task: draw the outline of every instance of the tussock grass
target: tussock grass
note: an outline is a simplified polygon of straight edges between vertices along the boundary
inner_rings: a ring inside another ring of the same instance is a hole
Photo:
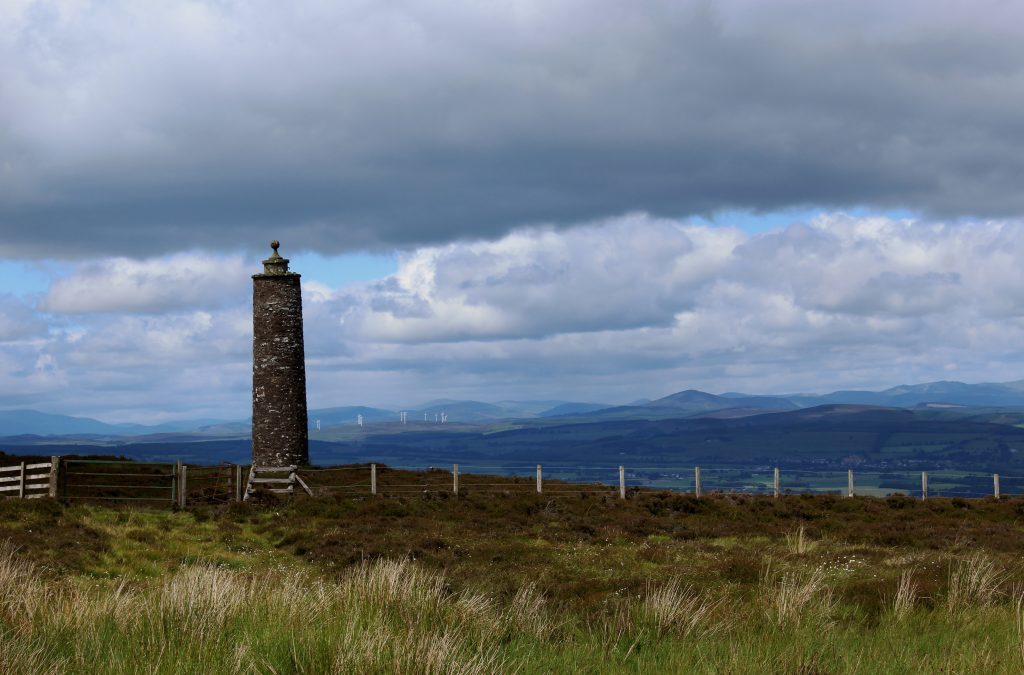
[[[803,623],[815,625],[824,625],[830,620],[835,606],[832,587],[827,583],[825,571],[818,567],[807,570],[786,571],[776,577],[772,576],[770,570],[766,575],[763,592],[766,604],[766,612],[771,622],[777,626],[793,625],[798,626]]]
[[[789,532],[785,534],[785,540],[787,548],[791,554],[800,556],[805,555],[815,548],[818,543],[812,541],[806,536],[805,527],[801,524],[795,532]]]
[[[7,542],[0,542],[0,621],[16,630],[21,630],[31,625],[40,609],[40,603],[43,598],[43,585],[37,565],[19,558],[16,547]]]
[[[8,547],[0,550],[0,597],[4,600],[0,636],[0,672],[137,672],[143,664],[157,672],[384,672],[471,673],[512,672],[516,668],[498,653],[497,644],[506,631],[506,619],[485,595],[449,593],[443,578],[405,561],[382,561],[358,566],[333,583],[304,572],[253,573],[232,571],[204,565],[186,565],[157,583],[133,588],[124,583],[84,590],[66,582],[45,583],[38,568]],[[70,632],[76,636],[74,641],[59,639]]]
[[[917,600],[917,586],[913,580],[914,569],[907,569],[902,572],[898,582],[896,591],[892,601],[891,609],[893,618],[897,621],[902,621],[906,619],[913,610]]]
[[[538,640],[543,640],[549,637],[557,627],[553,618],[548,610],[546,601],[533,582],[519,587],[501,618],[510,635],[521,634],[526,634]]]
[[[997,567],[996,562],[987,555],[979,552],[962,559],[951,561],[949,565],[948,583],[945,607],[948,613],[955,616],[972,607],[986,607],[992,605],[1001,594],[1001,586],[1006,577],[1005,573]]]
[[[656,585],[649,582],[641,607],[643,615],[654,625],[659,634],[663,635],[673,633],[683,636],[698,635],[716,628],[716,616],[723,603],[723,599],[715,599],[698,592],[691,587],[684,587],[678,579],[672,579],[668,583]]]

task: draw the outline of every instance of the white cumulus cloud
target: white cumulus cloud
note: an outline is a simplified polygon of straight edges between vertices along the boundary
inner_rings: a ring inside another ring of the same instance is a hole
[[[968,381],[1004,381],[1024,378],[1024,224],[1013,220],[958,223],[830,213],[761,234],[634,214],[566,230],[527,227],[493,241],[469,241],[421,248],[404,254],[393,276],[336,287],[304,279],[308,398],[312,408],[346,404],[409,405],[433,398],[559,398],[617,403],[693,387],[711,391],[788,392],[880,387],[950,378]],[[177,416],[245,417],[250,403],[251,349],[250,274],[259,261],[197,255],[142,260],[100,260],[55,282],[35,312],[27,299],[8,304],[5,342],[0,343],[0,404],[141,421]]]
[[[71,274],[54,282],[40,302],[40,308],[48,312],[66,314],[156,312],[223,305],[243,296],[253,267],[240,256],[228,257],[192,253],[142,260],[115,258],[82,265]]]

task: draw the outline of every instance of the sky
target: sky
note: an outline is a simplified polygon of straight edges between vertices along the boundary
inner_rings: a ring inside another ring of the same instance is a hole
[[[619,403],[689,389],[759,393],[818,392],[950,379],[974,382],[1024,379],[1024,7],[1016,2],[745,0],[511,0],[507,2],[320,0],[3,0],[0,17],[0,406],[138,422],[248,415],[251,403],[251,279],[274,238],[303,278],[309,406],[412,406],[435,398],[550,399]]]

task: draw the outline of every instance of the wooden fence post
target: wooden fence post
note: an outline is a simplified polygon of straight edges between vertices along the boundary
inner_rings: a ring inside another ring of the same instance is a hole
[[[179,462],[179,479],[178,483],[179,489],[179,501],[178,503],[180,508],[185,508],[187,501],[187,465],[183,464]]]
[[[541,464],[537,464],[536,471],[536,490],[538,494],[542,494],[542,468]]]
[[[699,465],[695,467],[695,497],[700,498],[702,494],[701,472],[701,468]]]
[[[51,464],[48,491],[49,497],[53,498],[57,498],[57,493],[59,477],[59,472],[60,458],[57,456],[51,456]]]
[[[780,471],[778,467],[775,467],[774,472],[773,486],[774,488],[774,498],[778,498],[780,495]]]
[[[458,496],[459,492],[459,466],[456,462],[453,466],[453,491],[455,496]]]
[[[242,485],[242,465],[235,465],[234,478],[234,501],[242,501],[242,496],[243,492]]]
[[[926,471],[922,471],[921,476],[921,482],[922,486],[921,489],[922,494],[921,496],[922,500],[926,500],[928,496],[928,475]]]
[[[26,464],[23,460],[20,464],[20,470],[19,487],[18,494],[19,498],[24,499],[25,495],[26,471]]]
[[[176,459],[172,472],[171,501],[172,505],[179,506],[180,504],[180,473],[181,461]]]
[[[370,466],[371,470],[371,495],[377,495],[377,477],[376,464],[372,462]]]
[[[847,497],[854,497],[854,478],[852,469],[848,469],[848,490]]]
[[[620,497],[623,501],[626,499],[625,486],[625,479],[624,466],[620,465],[619,470],[619,486]]]
[[[993,474],[993,479],[994,497],[996,500],[1000,500],[1000,481],[999,474]]]

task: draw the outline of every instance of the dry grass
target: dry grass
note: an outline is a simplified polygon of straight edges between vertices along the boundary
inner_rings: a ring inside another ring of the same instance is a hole
[[[766,600],[766,611],[769,618],[776,626],[799,625],[809,623],[828,624],[834,609],[833,588],[827,583],[826,574],[822,569],[817,567],[810,570],[788,571],[773,579],[770,572],[766,574],[763,590]]]
[[[1015,636],[1016,655],[1019,666],[1024,671],[1024,589],[1019,586],[1014,589],[1013,593],[1014,603],[1013,601],[1016,633]]]
[[[800,556],[805,555],[816,547],[816,543],[807,538],[804,525],[800,525],[798,529],[794,532],[789,532],[785,534],[786,547],[791,554]]]
[[[0,672],[138,672],[143,665],[154,672],[163,672],[162,663],[179,664],[170,670],[190,671],[201,665],[208,672],[278,672],[281,655],[305,672],[407,672],[469,674],[516,671],[516,666],[498,654],[498,643],[506,631],[506,618],[486,595],[448,592],[443,578],[405,561],[370,562],[350,570],[338,582],[328,582],[303,572],[236,572],[205,565],[184,566],[155,585],[131,586],[122,581],[109,586],[86,587],[60,580],[47,582],[36,565],[19,558],[11,547],[0,547]],[[540,606],[532,592],[524,592],[511,613],[521,622],[540,617]],[[46,637],[70,633],[77,639],[51,642]]]
[[[161,619],[165,618],[178,625],[184,630],[197,633],[219,630],[253,599],[254,591],[252,579],[228,571],[205,566],[186,566],[165,580],[158,592],[157,601],[151,605],[152,611]]]
[[[945,606],[948,613],[955,616],[972,607],[986,607],[992,605],[1001,594],[1001,586],[1006,578],[1006,573],[998,568],[994,560],[983,553],[978,552],[966,558],[950,562]]]
[[[55,675],[64,672],[60,664],[55,662],[45,649],[30,642],[8,633],[0,632],[0,672],[24,675]]]
[[[526,633],[540,640],[546,639],[556,630],[556,624],[547,608],[547,604],[543,596],[537,589],[535,584],[530,583],[520,587],[512,599],[502,618],[507,630],[511,633]]]
[[[501,672],[516,672],[516,668],[498,655],[497,650],[492,648],[464,659],[455,658],[463,649],[462,640],[457,631],[433,631],[428,628],[416,631],[397,630],[387,625],[377,625],[368,631],[354,622],[349,622],[337,637],[338,648],[333,652],[328,672],[389,672],[400,673],[413,672],[434,675],[471,675]]]
[[[713,599],[707,594],[700,594],[692,588],[683,586],[676,578],[667,583],[659,585],[648,583],[642,606],[643,613],[654,625],[660,634],[673,633],[684,637],[705,632],[716,628],[714,618],[723,601]]]
[[[5,624],[20,630],[32,624],[43,600],[44,596],[41,575],[37,566],[19,556],[16,548],[8,542],[0,540],[0,619]]]
[[[894,618],[899,621],[905,620],[913,610],[916,604],[918,591],[917,586],[913,581],[914,569],[907,569],[902,572],[897,587],[896,592],[893,598],[891,610]]]

